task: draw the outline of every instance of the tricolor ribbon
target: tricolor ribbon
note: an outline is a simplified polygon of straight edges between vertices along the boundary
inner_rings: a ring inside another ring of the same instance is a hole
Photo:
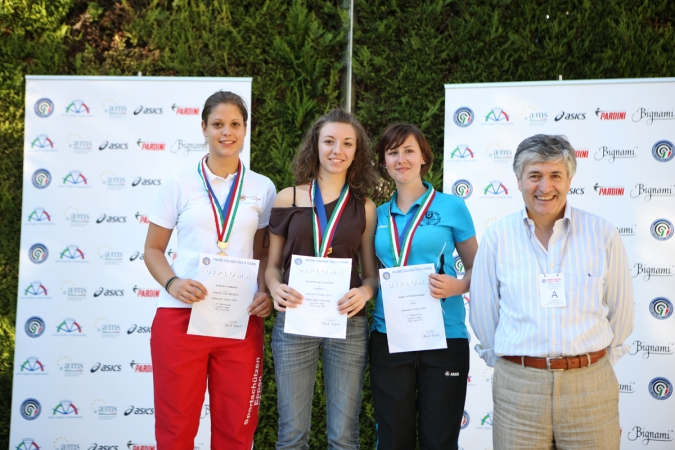
[[[320,189],[315,179],[310,182],[309,195],[313,213],[313,239],[315,252],[315,256],[320,257],[326,257],[333,251],[331,246],[335,232],[341,216],[346,206],[348,200],[350,196],[349,187],[346,182],[343,187],[335,208],[328,221],[327,218],[325,208]]]
[[[431,186],[422,198],[421,206],[416,204],[416,211],[413,211],[411,218],[407,223],[401,234],[399,235],[398,229],[391,210],[391,205],[395,203],[396,196],[392,197],[389,210],[389,230],[391,245],[395,267],[406,266],[408,259],[414,234],[421,221],[426,214],[435,196],[436,190]]]
[[[238,164],[238,168],[223,208],[215,195],[207,177],[205,163],[209,155],[205,155],[198,165],[198,172],[209,197],[213,212],[217,235],[217,245],[223,251],[227,246],[234,222],[237,211],[245,177],[245,167],[239,159]]]

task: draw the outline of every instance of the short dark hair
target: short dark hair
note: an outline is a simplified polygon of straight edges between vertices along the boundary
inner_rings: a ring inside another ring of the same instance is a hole
[[[381,136],[377,146],[378,161],[377,165],[379,173],[386,179],[390,179],[385,164],[385,154],[388,149],[399,147],[411,135],[415,138],[421,150],[422,156],[425,161],[421,168],[420,175],[422,178],[429,171],[433,163],[433,154],[426,138],[422,132],[417,126],[407,123],[396,123],[387,127]]]
[[[295,177],[295,181],[297,185],[307,184],[318,176],[320,166],[318,141],[322,127],[328,123],[342,123],[352,125],[356,135],[356,149],[353,161],[348,169],[346,179],[352,193],[358,201],[364,202],[376,183],[376,177],[372,165],[371,146],[366,131],[354,115],[341,109],[333,109],[326,114],[316,119],[306,134],[293,162],[293,170]]]
[[[568,172],[568,179],[575,175],[577,165],[576,160],[576,152],[565,136],[559,135],[552,135],[538,134],[527,138],[518,145],[513,162],[513,169],[518,179],[522,179],[522,175],[525,167],[529,164],[534,163],[541,163],[561,161],[565,166]]]
[[[230,91],[223,91],[221,90],[211,95],[205,102],[202,112],[202,119],[205,125],[208,125],[208,118],[214,108],[221,104],[231,104],[238,107],[243,117],[244,124],[247,124],[248,120],[248,113],[246,105],[242,97]]]

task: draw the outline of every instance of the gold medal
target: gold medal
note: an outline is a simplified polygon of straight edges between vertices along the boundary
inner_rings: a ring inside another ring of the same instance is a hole
[[[332,247],[329,247],[328,252],[327,250],[326,256],[330,255],[332,252]]]
[[[221,256],[227,256],[226,252],[225,254],[225,250],[228,246],[228,243],[223,241],[217,241],[217,244],[218,246],[221,250],[218,255]]]

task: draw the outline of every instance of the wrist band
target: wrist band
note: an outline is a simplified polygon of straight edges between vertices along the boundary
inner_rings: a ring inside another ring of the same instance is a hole
[[[170,286],[176,279],[180,278],[176,276],[172,276],[166,283],[165,285],[165,289],[168,293],[169,291]]]

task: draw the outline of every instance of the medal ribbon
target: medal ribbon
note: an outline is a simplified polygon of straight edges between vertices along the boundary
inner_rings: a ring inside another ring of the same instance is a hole
[[[395,267],[405,266],[407,263],[414,234],[421,221],[424,217],[430,206],[435,196],[435,190],[432,186],[422,198],[421,206],[416,204],[417,209],[411,212],[411,219],[409,219],[405,227],[399,235],[398,229],[391,210],[391,204],[395,204],[395,197],[392,197],[389,210],[389,230],[391,246]]]
[[[205,155],[198,165],[198,172],[208,194],[212,209],[216,226],[217,238],[218,242],[228,242],[233,226],[234,221],[238,208],[245,175],[245,167],[239,159],[238,164],[238,168],[231,187],[225,202],[224,207],[221,206],[208,180],[206,173],[205,165],[208,155]]]
[[[335,208],[329,220],[327,219],[325,207],[318,184],[314,179],[310,183],[309,193],[313,214],[313,239],[315,252],[315,256],[320,257],[327,257],[332,250],[331,246],[338,223],[350,196],[349,187],[346,182],[343,187]]]

